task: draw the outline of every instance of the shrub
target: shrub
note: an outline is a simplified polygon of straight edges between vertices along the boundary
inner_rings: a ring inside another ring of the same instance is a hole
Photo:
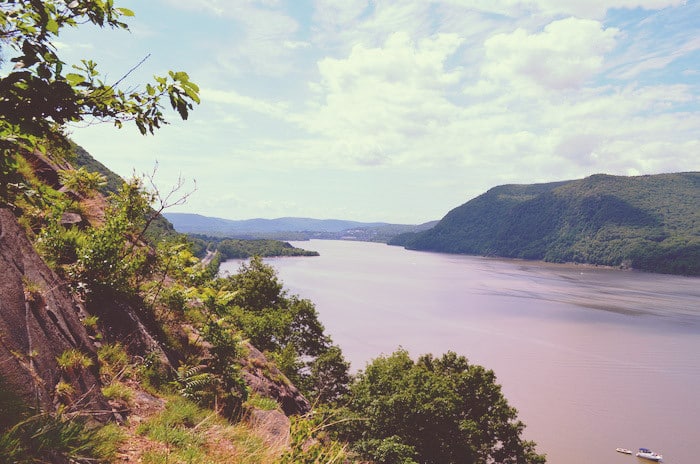
[[[116,382],[116,381],[102,388],[102,393],[107,399],[117,401],[124,402],[122,403],[130,404],[133,399],[134,394],[132,390],[121,382]]]
[[[109,383],[113,380],[125,377],[129,377],[130,372],[129,365],[129,357],[124,348],[119,342],[112,344],[104,344],[98,348],[98,359],[100,363],[100,374],[104,383]]]
[[[56,358],[58,363],[59,367],[65,371],[78,371],[89,368],[93,365],[93,360],[87,355],[76,349],[68,349]]]

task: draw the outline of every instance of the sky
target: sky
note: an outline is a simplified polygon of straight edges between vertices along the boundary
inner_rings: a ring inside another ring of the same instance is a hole
[[[115,0],[116,5],[134,10],[129,33],[84,26],[61,34],[56,46],[68,64],[87,57],[97,62],[107,82],[115,81],[148,56],[120,85],[128,90],[170,70],[185,71],[200,87],[202,101],[184,122],[171,112],[171,124],[151,136],[143,136],[131,124],[119,130],[110,124],[75,124],[68,128],[72,138],[115,172],[126,177],[154,172],[158,189],[166,192],[182,177],[189,195],[187,203],[169,210],[230,219],[304,217],[416,224],[439,219],[452,209],[499,184],[524,184],[582,178],[592,174],[637,175],[700,170],[700,0]]]

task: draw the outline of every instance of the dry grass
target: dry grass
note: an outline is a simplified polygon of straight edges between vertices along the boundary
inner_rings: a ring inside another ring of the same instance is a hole
[[[157,398],[147,393],[140,391],[135,393],[127,423],[120,427],[124,433],[125,438],[117,451],[115,462],[151,464],[267,464],[275,462],[287,447],[287,435],[280,439],[279,433],[270,432],[276,428],[269,422],[277,420],[270,417],[268,423],[264,420],[252,423],[244,422],[232,424],[209,410],[202,409],[180,397]]]

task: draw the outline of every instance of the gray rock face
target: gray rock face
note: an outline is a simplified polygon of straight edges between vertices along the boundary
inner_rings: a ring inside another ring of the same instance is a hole
[[[0,207],[0,375],[12,389],[31,406],[36,406],[46,411],[53,410],[59,402],[84,410],[103,411],[110,409],[101,393],[95,348],[80,320],[86,314],[78,301],[73,298],[62,280],[47,266],[36,252],[10,210]],[[61,368],[56,359],[69,350],[74,350],[89,360],[88,367]],[[60,384],[65,387],[59,395],[55,387]]]
[[[246,344],[248,356],[242,370],[244,380],[252,391],[264,397],[272,398],[276,400],[286,415],[302,415],[311,411],[311,404],[294,385],[289,382],[279,369],[269,362],[263,354],[250,344]]]

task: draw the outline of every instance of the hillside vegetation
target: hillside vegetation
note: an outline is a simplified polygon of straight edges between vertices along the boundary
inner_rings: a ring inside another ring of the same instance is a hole
[[[206,250],[210,253],[215,252],[219,254],[219,258],[223,260],[232,259],[247,259],[255,256],[259,257],[306,256],[319,256],[319,252],[306,250],[293,246],[287,242],[265,239],[253,239],[249,240],[239,239],[225,239],[200,235],[189,235],[194,245]]]
[[[449,212],[435,227],[422,233],[401,235],[389,243],[410,249],[563,262],[629,267],[654,272],[693,275],[700,275],[700,172],[629,177],[594,175],[580,180],[528,185],[505,185],[496,187]]]

